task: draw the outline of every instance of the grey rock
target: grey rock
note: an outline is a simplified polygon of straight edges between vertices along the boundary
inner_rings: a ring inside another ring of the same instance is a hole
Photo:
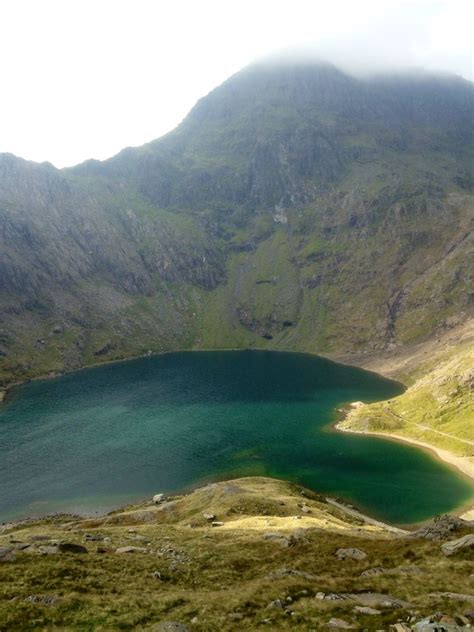
[[[42,605],[54,606],[59,600],[58,596],[44,595],[30,595],[24,600],[27,602]]]
[[[331,618],[329,622],[328,621],[327,626],[333,629],[355,629],[354,625],[342,619],[336,618]]]
[[[203,518],[208,521],[211,522],[216,520],[216,516],[214,514],[208,513],[203,513]]]
[[[461,528],[465,523],[462,519],[457,517],[447,514],[435,518],[432,522],[413,532],[412,536],[435,540],[441,540],[446,539]]]
[[[416,623],[412,628],[413,632],[462,632],[462,628],[455,624],[445,623],[436,620],[438,617],[428,617]]]
[[[41,554],[46,555],[51,555],[58,554],[59,550],[57,546],[55,545],[46,545],[38,547],[38,550]]]
[[[470,548],[474,548],[474,534],[469,534],[460,538],[446,542],[440,547],[445,556],[449,556],[457,553],[462,550]]]
[[[119,554],[132,553],[146,553],[147,549],[142,547],[130,546],[124,546],[126,547],[121,547],[117,548],[115,552]]]
[[[359,561],[365,559],[368,555],[363,551],[356,548],[341,548],[336,551],[335,555],[339,560],[343,560],[350,559]]]
[[[370,615],[380,615],[382,611],[371,608],[371,607],[366,606],[354,606],[354,611],[361,614]]]
[[[8,562],[15,561],[16,557],[16,555],[15,550],[11,547],[0,547],[0,562]]]
[[[463,601],[474,603],[474,595],[457,593],[451,592],[434,592],[430,593],[430,597],[434,597],[438,598],[454,600]]]
[[[280,599],[276,599],[268,604],[267,607],[268,608],[272,608],[283,609],[284,607],[284,602]]]
[[[273,579],[292,576],[295,577],[301,577],[306,579],[313,580],[317,579],[317,576],[304,571],[295,570],[295,569],[282,568],[275,571],[265,576],[269,579]]]
[[[386,573],[388,571],[382,567],[375,567],[366,570],[362,572],[360,576],[363,577],[374,577],[382,575]]]

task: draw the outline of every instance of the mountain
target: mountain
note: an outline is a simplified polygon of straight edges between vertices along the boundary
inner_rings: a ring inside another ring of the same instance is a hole
[[[410,73],[361,79],[349,76],[329,64],[293,62],[261,63],[237,73],[201,100],[173,132],[142,147],[125,149],[107,162],[89,161],[68,170],[28,162],[7,154],[0,155],[0,384],[97,362],[170,349],[257,347],[340,353],[371,352],[415,343],[471,316],[474,303],[474,231],[474,85],[455,76]]]

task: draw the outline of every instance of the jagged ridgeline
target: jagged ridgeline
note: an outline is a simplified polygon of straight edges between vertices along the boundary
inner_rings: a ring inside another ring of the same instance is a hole
[[[106,162],[90,161],[71,169],[60,170],[7,155],[0,155],[0,381],[74,368],[95,361],[179,348],[260,347],[313,351],[350,351],[383,349],[391,345],[417,341],[467,314],[474,304],[473,171],[473,129],[474,85],[458,77],[417,73],[364,79],[351,77],[329,65],[312,63],[258,63],[235,75],[196,104],[185,120],[171,133],[140,148],[125,150]]]

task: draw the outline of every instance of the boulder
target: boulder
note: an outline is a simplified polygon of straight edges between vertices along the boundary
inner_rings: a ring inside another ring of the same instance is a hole
[[[460,538],[446,542],[440,547],[445,556],[449,556],[457,553],[462,550],[470,548],[474,548],[474,534],[469,534]]]
[[[0,562],[10,562],[15,560],[16,556],[14,549],[11,547],[0,547]]]
[[[359,561],[365,559],[368,555],[363,551],[356,548],[341,548],[336,551],[335,555],[339,560],[343,560],[350,559]]]
[[[457,517],[446,514],[435,518],[431,523],[422,527],[416,531],[412,532],[412,537],[419,537],[434,540],[441,540],[446,539],[466,524],[463,520]]]
[[[165,498],[164,494],[163,493],[159,493],[159,494],[154,495],[152,500],[153,500],[154,503],[157,504],[161,503]]]

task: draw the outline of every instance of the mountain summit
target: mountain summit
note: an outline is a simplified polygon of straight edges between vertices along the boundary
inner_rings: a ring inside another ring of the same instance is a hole
[[[179,348],[258,347],[314,351],[370,351],[418,341],[463,318],[473,309],[474,286],[471,262],[473,254],[473,134],[474,86],[458,77],[412,73],[361,79],[350,76],[328,64],[301,61],[293,63],[258,62],[233,76],[198,102],[175,131],[142,147],[125,149],[109,161],[89,161],[65,171],[0,154],[0,378],[3,383],[48,372],[75,368],[99,360]]]

